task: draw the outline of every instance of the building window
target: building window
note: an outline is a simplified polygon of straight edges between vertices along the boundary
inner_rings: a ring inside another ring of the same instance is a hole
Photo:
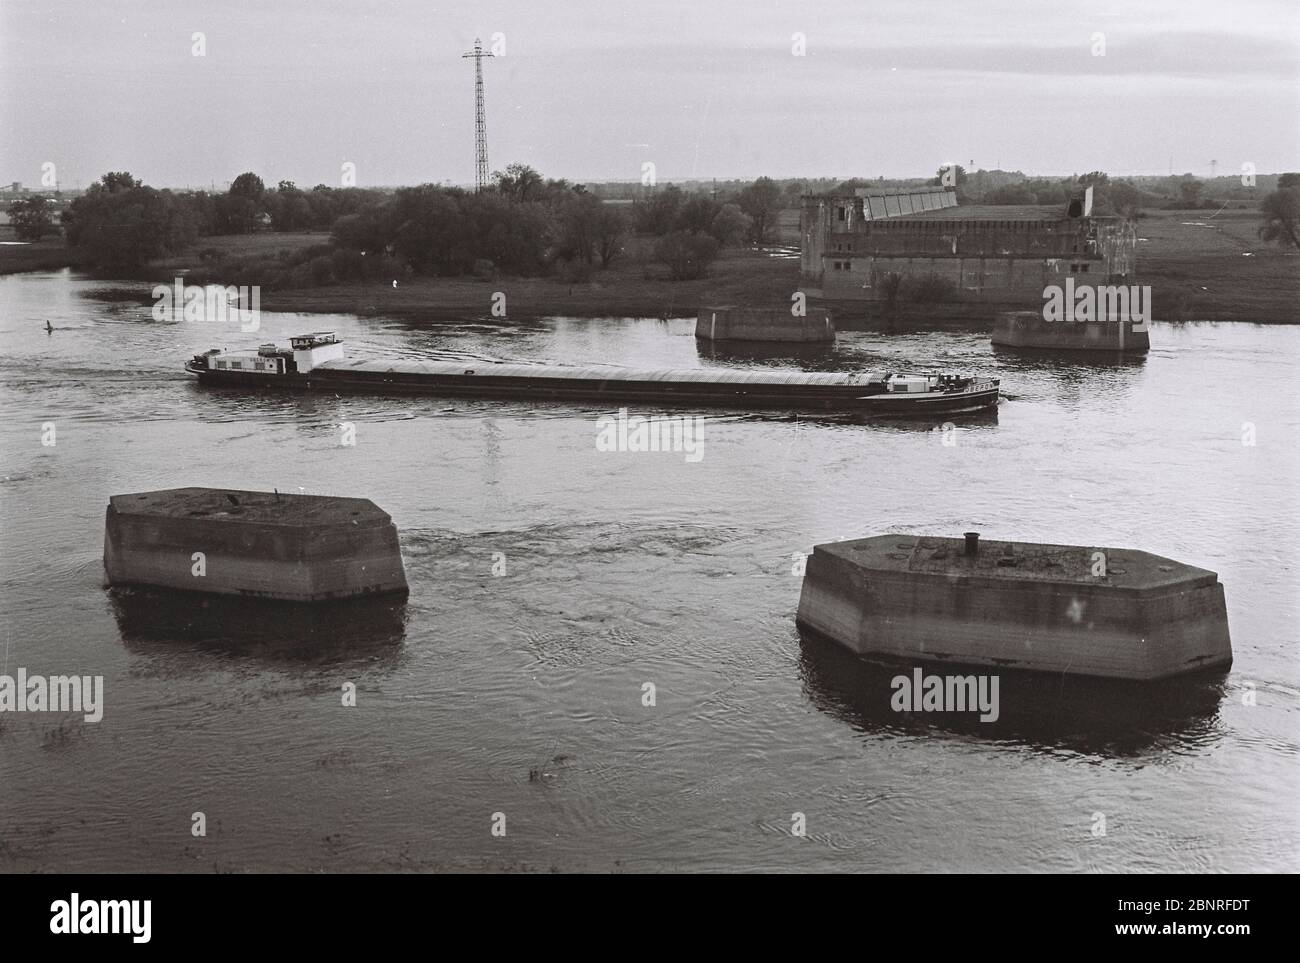
[[[837,207],[837,219],[840,221],[846,221],[846,209],[843,207]]]

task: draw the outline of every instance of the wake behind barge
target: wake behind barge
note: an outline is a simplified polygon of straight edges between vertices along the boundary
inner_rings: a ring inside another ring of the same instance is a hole
[[[417,394],[572,401],[628,402],[858,412],[887,415],[960,414],[995,407],[999,396],[999,381],[947,375],[873,375],[862,373],[751,371],[718,369],[642,370],[605,365],[569,366],[500,362],[469,362],[434,360],[365,360],[345,358],[342,344],[333,332],[315,332],[291,338],[289,350],[268,343],[253,351],[228,352],[216,348],[194,356],[184,367],[205,385],[234,387],[389,394]]]

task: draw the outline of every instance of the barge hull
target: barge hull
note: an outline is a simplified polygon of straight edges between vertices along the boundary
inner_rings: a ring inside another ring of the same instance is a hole
[[[512,400],[541,400],[561,402],[599,402],[775,408],[817,411],[853,411],[871,414],[957,414],[996,406],[999,388],[993,384],[981,391],[941,393],[909,398],[905,395],[867,394],[864,385],[793,385],[651,381],[497,377],[490,375],[451,376],[396,372],[386,374],[322,367],[306,375],[267,376],[248,372],[197,371],[200,384],[219,387],[405,395],[427,395]]]

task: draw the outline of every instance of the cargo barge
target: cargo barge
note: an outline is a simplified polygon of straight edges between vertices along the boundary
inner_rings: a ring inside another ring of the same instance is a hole
[[[930,374],[749,371],[722,369],[641,370],[609,365],[569,366],[505,362],[466,362],[435,360],[349,360],[334,332],[315,332],[291,338],[289,350],[268,343],[253,351],[226,352],[216,348],[194,356],[184,367],[204,385],[313,391],[464,396],[485,398],[591,402],[626,402],[858,412],[886,415],[948,415],[993,408],[999,401],[999,379]]]

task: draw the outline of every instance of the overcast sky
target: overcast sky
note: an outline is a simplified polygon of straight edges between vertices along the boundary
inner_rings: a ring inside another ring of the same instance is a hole
[[[1253,162],[1261,173],[1300,168],[1300,4],[1293,0],[1101,0],[1097,2],[872,0],[797,2],[721,0],[591,0],[435,3],[430,0],[0,0],[0,181],[39,186],[43,162],[54,162],[63,186],[84,186],[108,170],[128,170],[154,186],[224,185],[244,169],[305,186],[340,183],[342,164],[355,163],[358,186],[435,182],[473,183],[473,63],[459,58],[478,35],[505,54],[484,64],[491,169],[517,160],[569,180],[640,180],[643,162],[654,162],[659,181],[696,177],[929,175],[945,161],[1058,175],[1100,169],[1119,174],[1182,172],[1227,174]],[[193,56],[194,33],[203,33],[207,55]],[[795,56],[796,33],[806,37],[806,55]],[[1094,56],[1095,34],[1104,34],[1104,56]]]

